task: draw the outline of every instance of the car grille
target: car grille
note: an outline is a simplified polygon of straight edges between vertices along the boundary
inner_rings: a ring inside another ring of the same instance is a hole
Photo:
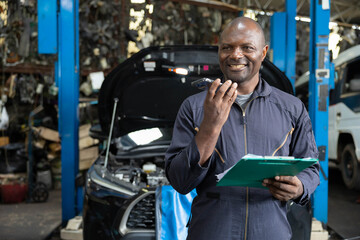
[[[137,202],[130,212],[128,219],[126,223],[126,227],[130,229],[155,229],[155,194],[149,194],[144,198]]]

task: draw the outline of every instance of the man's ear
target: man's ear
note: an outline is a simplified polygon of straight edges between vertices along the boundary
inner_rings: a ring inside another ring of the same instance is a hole
[[[266,56],[269,46],[267,45],[266,44],[263,48],[262,53],[262,62]]]

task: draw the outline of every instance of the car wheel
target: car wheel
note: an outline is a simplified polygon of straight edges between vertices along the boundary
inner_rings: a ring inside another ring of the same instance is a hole
[[[343,180],[347,188],[352,189],[356,189],[360,190],[360,166],[358,161],[356,157],[354,144],[347,144],[344,149],[341,155],[341,171]]]

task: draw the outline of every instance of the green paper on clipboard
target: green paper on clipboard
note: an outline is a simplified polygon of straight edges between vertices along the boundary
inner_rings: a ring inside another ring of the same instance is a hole
[[[303,159],[291,157],[264,156],[260,156],[249,154],[241,159],[231,168],[221,174],[217,175],[218,179],[217,186],[245,186],[250,187],[265,188],[262,184],[263,179],[268,178],[273,178],[276,176],[294,176],[306,168],[310,166],[318,161],[318,159],[310,158],[303,158]]]

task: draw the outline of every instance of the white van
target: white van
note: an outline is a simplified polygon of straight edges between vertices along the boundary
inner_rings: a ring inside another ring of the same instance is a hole
[[[341,170],[342,175],[345,185],[350,189],[356,189],[360,190],[360,44],[341,53],[333,62],[335,66],[334,80],[335,82],[335,88],[330,91],[329,118],[328,156],[330,161],[335,161]],[[307,103],[309,71],[298,79],[295,84],[296,94],[303,102]]]

